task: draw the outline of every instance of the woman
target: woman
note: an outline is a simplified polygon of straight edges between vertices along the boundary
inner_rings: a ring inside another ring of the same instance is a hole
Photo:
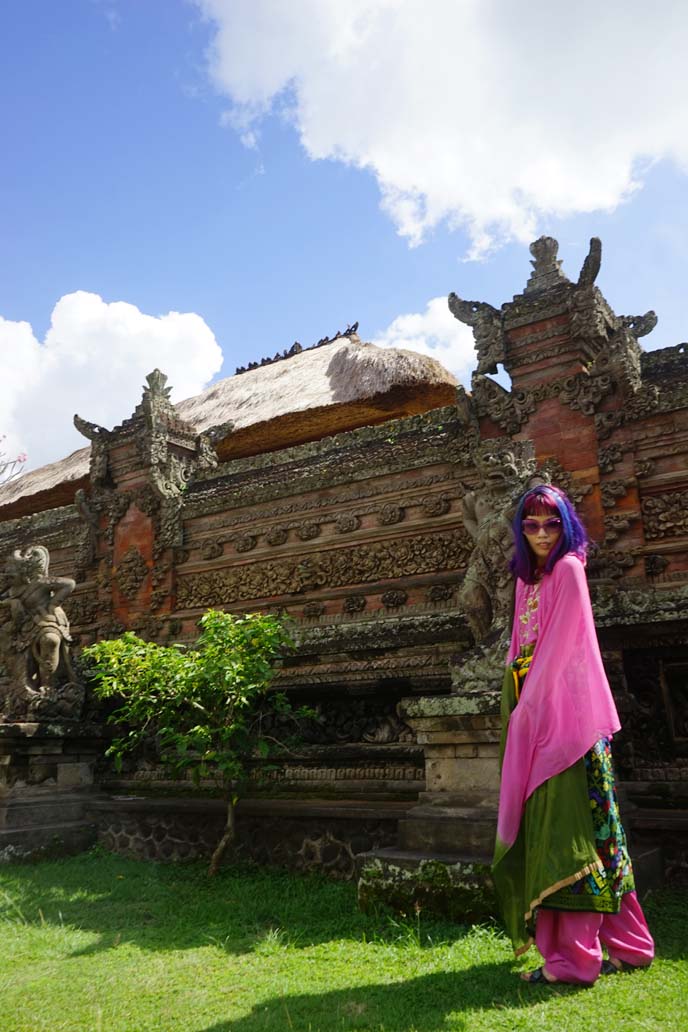
[[[520,976],[529,983],[571,982],[590,985],[601,974],[650,965],[655,949],[634,889],[632,868],[618,812],[609,741],[620,725],[600,655],[585,574],[586,533],[565,493],[544,484],[528,491],[520,500],[514,521],[515,554],[510,566],[517,579],[512,640],[502,695],[501,787],[493,875],[503,914],[517,957],[534,942],[545,959],[543,967]],[[602,961],[601,945],[606,945],[610,959]]]

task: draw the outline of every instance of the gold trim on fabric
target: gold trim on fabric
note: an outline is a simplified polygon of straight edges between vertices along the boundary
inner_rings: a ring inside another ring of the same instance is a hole
[[[584,877],[596,871],[600,873],[604,873],[604,863],[600,860],[595,863],[589,864],[573,875],[557,882],[543,891],[535,900],[530,902],[530,907],[524,916],[525,921],[528,921],[536,907],[540,905],[546,897],[561,889],[570,885]]]
[[[529,950],[532,945],[534,945],[534,940],[532,936],[531,936],[524,945],[520,947],[516,950],[514,952],[516,959],[522,955]]]

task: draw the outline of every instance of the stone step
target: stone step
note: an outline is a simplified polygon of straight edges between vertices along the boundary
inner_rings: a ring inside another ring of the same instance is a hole
[[[20,797],[8,801],[4,806],[0,806],[0,827],[9,830],[14,828],[37,827],[58,822],[62,823],[83,820],[86,801],[82,795],[52,793],[48,795],[34,798]]]
[[[356,858],[364,863],[372,858],[395,864],[408,870],[417,870],[421,864],[436,861],[445,865],[484,866],[490,866],[492,859],[492,853],[483,853],[451,852],[431,854],[416,850],[404,849],[396,847],[386,847],[360,855]]]
[[[0,863],[38,860],[50,857],[58,857],[82,852],[96,843],[96,826],[86,821],[71,821],[43,825],[42,827],[20,828],[0,831]]]
[[[463,808],[439,806],[435,804],[415,807],[407,816],[399,821],[398,843],[402,850],[419,851],[433,856],[440,853],[463,855],[491,855],[494,844],[496,824],[496,814],[492,808],[467,807]]]
[[[425,910],[456,921],[476,921],[497,914],[497,907],[489,868],[490,856],[486,854],[471,854],[443,853],[431,855],[415,850],[388,848],[357,856],[359,872],[358,889],[359,904],[364,911],[381,904],[408,915],[416,911]]]

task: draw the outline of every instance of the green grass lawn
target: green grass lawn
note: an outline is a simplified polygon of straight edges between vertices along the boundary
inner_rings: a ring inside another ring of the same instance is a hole
[[[355,1029],[373,1032],[443,1032],[447,1030],[527,1030],[642,1032],[682,1032],[688,1028],[688,892],[664,890],[646,901],[646,911],[658,945],[658,959],[649,971],[600,979],[593,989],[530,988],[517,980],[516,969],[535,966],[539,959],[534,951],[515,965],[507,942],[497,926],[464,927],[429,920],[422,914],[403,920],[357,912],[354,886],[247,867],[224,871],[210,882],[200,866],[160,866],[92,852],[69,860],[0,868],[0,918],[3,932],[0,954],[0,1029],[5,1032],[332,1032]]]

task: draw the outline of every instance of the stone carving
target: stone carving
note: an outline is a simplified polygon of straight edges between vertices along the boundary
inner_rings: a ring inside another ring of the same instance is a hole
[[[450,601],[453,596],[455,588],[454,584],[436,584],[430,586],[425,594],[428,601],[433,603]]]
[[[647,576],[651,579],[661,576],[665,571],[669,564],[669,560],[664,556],[656,554],[650,554],[645,556],[645,571]]]
[[[75,588],[75,582],[70,578],[51,576],[49,572],[49,552],[43,545],[33,545],[23,551],[17,549],[5,565],[6,585],[0,600],[0,661],[4,669],[4,676],[0,677],[0,691],[5,715],[10,718],[31,717],[35,719],[78,718],[83,707],[84,689],[77,681],[72,665],[69,647],[71,640],[69,622],[61,604]]]
[[[360,528],[360,518],[352,513],[345,512],[338,515],[335,522],[335,530],[340,534],[353,532]]]
[[[590,376],[583,373],[566,379],[558,384],[552,386],[550,396],[558,394],[562,401],[567,404],[573,409],[580,411],[587,415],[593,415],[598,404],[602,400],[613,391],[614,385],[611,376],[607,375]]]
[[[623,450],[620,444],[613,444],[599,449],[598,456],[598,463],[600,471],[604,474],[608,474],[613,472],[615,467],[621,462],[623,455]]]
[[[425,573],[435,573],[439,570],[457,570],[466,566],[469,551],[468,542],[459,535],[446,532],[388,541],[375,542],[360,546],[321,552],[316,557],[303,559],[288,557],[212,571],[193,573],[179,577],[178,602],[180,608],[187,609],[210,606],[249,599],[269,598],[278,595],[302,592],[322,586],[337,587],[388,580]]]
[[[317,602],[308,602],[303,609],[303,614],[305,618],[316,618],[322,615],[325,611],[325,607],[323,603]]]
[[[591,592],[596,623],[601,627],[614,626],[630,626],[645,623],[681,620],[688,618],[688,585],[673,590],[649,591],[645,588],[637,589],[619,590],[619,586],[599,587],[591,585]]]
[[[276,546],[286,543],[288,536],[288,530],[283,527],[277,526],[272,528],[266,533],[266,539],[269,545]]]
[[[613,508],[616,504],[617,500],[622,497],[627,493],[629,487],[635,482],[635,477],[606,481],[601,484],[601,498],[603,507],[607,509]]]
[[[431,518],[441,516],[447,514],[451,508],[451,502],[446,494],[428,496],[421,501],[421,509],[424,515]]]
[[[360,612],[366,607],[367,601],[366,597],[363,595],[352,595],[346,597],[343,604],[343,611],[349,613],[355,613]]]
[[[632,335],[637,339],[648,334],[656,327],[658,319],[656,314],[652,309],[641,316],[619,316],[620,322],[623,327],[629,329]]]
[[[474,452],[474,461],[479,477],[479,487],[467,493],[462,500],[464,525],[475,542],[459,597],[459,603],[465,613],[476,643],[481,643],[496,631],[498,636],[506,630],[511,605],[513,586],[508,564],[513,546],[511,526],[514,504],[536,471],[531,442],[514,442],[497,439],[484,441]]]
[[[644,520],[644,527],[646,539],[655,539],[688,535],[688,491],[676,491],[663,494],[655,495],[643,499],[641,506]]]
[[[616,550],[604,546],[591,549],[589,553],[588,572],[591,579],[617,579],[622,577],[626,571],[636,564],[636,556],[631,552]]]
[[[517,434],[523,424],[535,410],[536,400],[532,392],[518,391],[510,393],[489,377],[474,373],[472,377],[472,392],[478,414],[488,416],[509,435]]]
[[[432,645],[441,641],[456,641],[462,645],[467,643],[467,632],[462,616],[453,609],[430,614],[426,613],[416,614],[411,611],[400,611],[392,617],[380,611],[382,619],[339,623],[300,629],[298,633],[299,655],[318,657],[327,652],[356,652],[397,648],[401,639],[408,646]],[[389,653],[382,662],[391,663],[393,658]],[[408,663],[407,657],[403,657],[403,663]]]
[[[150,601],[150,608],[153,610],[158,610],[164,605],[168,597],[168,592],[165,588],[160,588],[152,591]]]
[[[604,519],[605,533],[605,543],[608,545],[613,543],[626,531],[630,528],[632,524],[640,518],[640,513],[636,512],[625,512],[618,514],[606,514]]]
[[[579,287],[591,287],[594,283],[599,273],[601,265],[601,255],[602,249],[601,240],[594,236],[590,241],[589,251],[582,266],[577,285]]]
[[[316,555],[312,558],[308,557],[299,560],[294,571],[291,593],[302,593],[312,591],[324,586],[328,583],[327,573],[322,562],[321,557]]]
[[[133,503],[154,522],[154,558],[158,558],[164,550],[182,546],[181,512],[183,495],[192,476],[200,471],[209,471],[218,465],[213,445],[216,427],[199,435],[194,428],[179,417],[170,401],[166,376],[157,369],[147,376],[142,398],[131,417],[109,431],[75,415],[74,422],[78,430],[91,441],[90,492],[88,499],[81,496],[77,503],[86,522],[92,529],[83,557],[88,565],[93,561],[98,524],[102,515],[108,517],[103,533],[106,544],[112,546],[117,523]],[[116,468],[120,475],[142,470],[146,472],[147,484],[135,491],[118,490],[113,480],[113,468],[110,454],[112,447],[121,442],[134,442],[130,458]],[[223,436],[232,428],[223,426]]]
[[[542,236],[530,244],[530,252],[533,257],[531,263],[533,269],[523,293],[527,295],[550,290],[558,286],[569,284],[570,282],[561,269],[561,260],[557,258],[559,244],[556,239],[546,236]],[[589,266],[589,270],[594,270],[594,262]]]
[[[470,461],[470,446],[476,436],[469,419],[474,405],[457,391],[457,404],[395,421],[393,441],[384,432],[385,427],[365,427],[280,451],[231,461],[232,478],[210,475],[203,481],[195,480],[193,495],[184,499],[184,518],[207,517],[211,514],[286,499],[265,512],[266,520],[276,519],[288,513],[331,507],[334,501],[339,505],[386,494],[389,488],[379,481],[384,476],[416,469],[421,471],[434,463],[455,463],[466,467]],[[340,485],[344,488],[335,500],[312,497],[308,500],[293,500],[295,477],[308,482],[309,491],[328,490]],[[418,475],[416,482],[406,481],[407,488],[453,479],[452,473]]]
[[[404,590],[390,590],[383,593],[381,597],[382,604],[387,608],[398,608],[405,605],[408,600],[408,593]]]
[[[564,491],[572,500],[576,506],[580,505],[584,498],[592,492],[592,485],[573,478],[570,472],[566,471],[556,459],[550,458],[539,464],[538,475],[546,482],[555,484]]]
[[[640,461],[635,463],[634,471],[636,478],[642,478],[651,476],[653,474],[655,467],[655,462],[651,459]]]
[[[604,440],[610,436],[615,430],[622,426],[625,420],[625,416],[624,411],[620,410],[615,412],[611,412],[595,413],[594,420],[596,433],[598,440]]]
[[[131,546],[126,552],[116,569],[115,574],[118,588],[121,595],[130,600],[136,597],[149,572],[147,563],[136,546]]]
[[[405,509],[398,505],[389,503],[382,506],[378,514],[377,519],[379,525],[384,526],[394,525],[402,521],[405,517]]]
[[[684,342],[675,346],[643,352],[641,356],[641,362],[643,377],[669,382],[685,380],[688,375],[688,343]]]
[[[98,602],[96,596],[91,593],[79,593],[70,596],[64,603],[70,625],[81,627],[85,625],[96,623],[98,616]]]
[[[297,534],[301,541],[306,541],[313,540],[319,536],[321,532],[320,524],[313,522],[303,522],[297,529]]]
[[[257,544],[257,537],[254,535],[248,534],[244,534],[236,537],[233,542],[235,550],[239,553],[245,553],[254,549]]]
[[[201,546],[201,557],[205,560],[212,560],[220,557],[223,553],[223,542],[219,539],[206,539]]]
[[[600,402],[614,390],[614,384],[610,375],[604,374],[592,376],[587,373],[579,373],[574,376],[538,385],[529,391],[507,391],[489,377],[473,374],[472,385],[474,398],[479,414],[488,416],[509,435],[517,434],[541,401],[557,396],[562,402],[587,415],[592,415]]]
[[[503,363],[505,358],[505,350],[502,314],[490,305],[484,302],[463,301],[453,291],[448,298],[448,306],[455,318],[472,328],[478,359],[477,372],[482,373],[497,373],[499,363]]]

